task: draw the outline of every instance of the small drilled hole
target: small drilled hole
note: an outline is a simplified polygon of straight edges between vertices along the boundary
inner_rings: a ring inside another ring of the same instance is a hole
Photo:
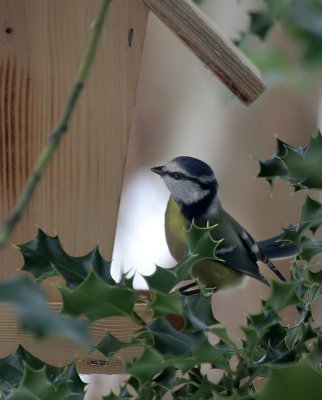
[[[8,27],[5,29],[5,33],[7,34],[11,34],[13,31],[14,30],[10,27]]]

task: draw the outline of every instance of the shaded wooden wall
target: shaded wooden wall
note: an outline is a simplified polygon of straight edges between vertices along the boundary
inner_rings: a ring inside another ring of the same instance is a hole
[[[27,212],[6,249],[0,253],[0,277],[13,275],[22,262],[20,255],[12,248],[11,243],[21,243],[31,240],[36,234],[38,226],[50,234],[58,233],[66,251],[74,255],[80,255],[90,251],[99,240],[101,251],[105,257],[111,258],[115,228],[128,140],[147,17],[147,9],[142,0],[118,0],[111,3],[105,28],[93,69],[68,133]],[[97,13],[100,0],[1,0],[0,5],[0,220],[4,219],[10,212],[28,175],[60,113],[88,41],[90,26]],[[133,41],[130,47],[129,32],[133,28]]]
[[[71,124],[71,130],[64,139],[54,161],[47,172],[25,216],[17,228],[11,241],[0,254],[0,277],[4,278],[15,274],[22,265],[22,256],[12,247],[13,243],[21,244],[35,237],[38,226],[51,235],[57,232],[66,251],[74,256],[84,254],[93,248],[98,240],[103,257],[111,258],[132,114],[135,103],[135,94],[139,71],[148,11],[142,0],[118,0],[111,3],[106,24],[92,71]],[[0,5],[0,221],[4,220],[14,205],[29,174],[61,112],[89,38],[90,26],[98,11],[100,0],[1,0]],[[14,314],[5,308],[0,306],[0,357],[4,357],[15,350],[19,341],[37,356],[52,364],[61,365],[86,356],[87,350],[77,347],[67,340],[36,341],[28,334],[20,332]],[[109,321],[109,329],[114,327],[121,337],[128,338],[133,327],[118,319]],[[98,342],[107,331],[105,320],[93,326],[93,342]],[[90,361],[99,355],[92,354],[92,358],[80,362],[80,372],[95,372],[95,365]],[[122,363],[116,361],[117,366],[110,365],[108,371],[118,372],[122,371]],[[51,301],[61,300],[56,291],[51,289]]]

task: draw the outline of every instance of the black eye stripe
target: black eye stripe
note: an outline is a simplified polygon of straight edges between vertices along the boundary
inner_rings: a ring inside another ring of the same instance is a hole
[[[177,180],[185,180],[190,181],[196,183],[200,186],[201,189],[205,189],[209,188],[209,185],[213,183],[204,183],[202,182],[197,178],[185,175],[185,174],[179,172],[175,172],[165,171],[165,174]]]

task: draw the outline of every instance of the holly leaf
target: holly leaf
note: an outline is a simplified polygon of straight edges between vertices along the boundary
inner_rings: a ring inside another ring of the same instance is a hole
[[[18,388],[14,390],[10,395],[10,399],[15,400],[41,400],[46,399],[55,400],[59,400],[68,398],[72,393],[68,386],[66,381],[61,382],[54,384],[49,380],[46,374],[46,368],[44,367],[39,370],[35,370],[31,369],[28,365],[25,365],[24,374],[21,382]]]
[[[248,324],[249,326],[253,326],[259,333],[261,333],[270,327],[278,323],[281,319],[280,317],[275,310],[268,308],[268,309],[264,306],[263,306],[262,310],[263,311],[257,314],[250,314],[248,318]],[[264,301],[261,302],[264,303]]]
[[[215,318],[212,311],[211,296],[205,295],[201,289],[199,293],[192,296],[183,296],[184,310],[184,315],[187,321],[186,330],[203,330],[207,329],[211,326],[220,323]]]
[[[322,136],[319,130],[317,135],[311,138],[309,144],[303,149],[293,147],[278,139],[276,152],[270,160],[262,160],[258,159],[260,166],[260,171],[258,177],[266,178],[271,185],[278,177],[289,181],[294,187],[295,191],[306,189],[313,189],[322,190]]]
[[[309,399],[317,399],[322,398],[322,374],[315,370],[311,364],[305,358],[295,365],[294,363],[271,367],[271,373],[267,383],[259,393],[251,395],[257,400],[270,400],[274,398],[276,400],[292,399],[296,400]]]
[[[174,287],[176,280],[176,276],[174,272],[169,269],[164,268],[157,266],[153,274],[148,276],[143,276],[146,281],[149,287],[150,291],[155,290],[153,291],[158,291],[160,293],[164,293],[168,294],[173,287]]]
[[[18,386],[22,380],[24,368],[24,363],[28,365],[34,369],[39,369],[43,367],[44,363],[40,360],[32,355],[28,352],[19,344],[17,351],[4,358],[0,359],[0,390],[5,393],[10,392],[13,388]]]
[[[98,246],[95,247],[93,251],[81,257],[74,257],[67,254],[62,247],[58,236],[50,237],[39,228],[37,237],[27,243],[16,246],[21,253],[24,259],[24,264],[21,270],[29,272],[37,279],[41,280],[54,275],[61,275],[65,280],[68,287],[73,288],[77,287],[86,277],[92,268],[103,280],[111,285],[116,284],[110,273],[111,263],[103,259],[99,252]]]
[[[259,341],[260,337],[256,329],[252,327],[248,326],[243,326],[239,328],[244,332],[246,339],[247,340],[243,342],[244,344],[244,351],[246,351],[248,356],[252,359],[255,352],[256,347]]]
[[[134,340],[130,342],[125,342],[121,341],[114,336],[109,332],[107,332],[105,336],[95,347],[98,351],[99,351],[106,357],[106,361],[108,362],[112,359],[116,352],[120,351],[119,350],[133,346],[137,346],[141,342]]]
[[[203,332],[188,333],[184,333],[177,330],[163,317],[157,319],[151,323],[147,327],[148,331],[152,333],[153,337],[154,344],[154,348],[161,354],[165,356],[182,357],[189,355],[193,350],[195,348],[204,340],[204,336]]]
[[[103,318],[118,316],[128,317],[136,321],[134,318],[133,313],[134,306],[139,297],[133,290],[126,288],[111,286],[98,276],[96,272],[92,270],[90,271],[85,279],[77,288],[72,290],[67,288],[64,286],[58,286],[63,302],[63,312],[74,316],[78,316],[84,314],[92,321]]]
[[[199,262],[206,259],[220,260],[215,254],[215,250],[221,241],[222,240],[216,241],[211,236],[211,232],[216,226],[200,227],[196,226],[193,221],[190,227],[185,233],[187,242],[187,253],[183,260],[177,264],[174,268],[170,269],[178,276],[176,283],[177,283],[183,280],[191,279],[191,272],[194,265]]]
[[[287,282],[283,282],[272,280],[272,290],[270,296],[266,299],[266,303],[274,310],[278,313],[280,311],[288,306],[293,305],[303,305],[303,300],[297,295],[296,290],[300,283],[296,281]]]
[[[0,389],[6,396],[11,398],[12,392],[15,397],[26,395],[27,397],[31,395],[30,386],[26,377],[31,371],[34,379],[39,383],[45,383],[47,388],[52,385],[55,391],[58,384],[65,382],[69,390],[70,395],[63,397],[67,400],[83,400],[85,383],[81,381],[76,368],[75,363],[62,367],[57,367],[46,364],[44,362],[33,356],[20,345],[15,352],[0,360]],[[41,374],[35,374],[36,371]],[[38,397],[30,397],[34,399]],[[45,372],[45,377],[43,372]]]
[[[165,367],[165,361],[163,356],[156,350],[152,347],[146,345],[142,354],[125,372],[136,378],[141,386],[142,386],[147,382],[151,381],[154,375]]]
[[[301,240],[301,249],[302,247],[301,255],[302,259],[306,260],[310,263],[314,257],[321,254],[322,252],[322,241],[313,240],[308,237],[304,236]]]
[[[260,172],[258,173],[257,177],[266,179],[272,187],[274,182],[275,182],[277,178],[281,178],[288,179],[289,177],[289,173],[286,165],[281,161],[281,157],[282,157],[286,154],[288,145],[280,139],[276,137],[277,143],[276,150],[271,159],[265,160],[257,158],[256,159],[259,163],[260,168]]]
[[[183,315],[183,307],[181,297],[178,292],[172,293],[174,294],[169,294],[159,293],[155,291],[152,291],[152,302],[147,304],[152,309],[153,313],[153,319],[161,316],[165,316],[169,314],[174,314]]]
[[[284,230],[285,233],[282,239],[290,241],[294,243],[300,251],[302,259],[309,261],[315,256],[322,252],[321,241],[314,241],[304,235],[310,230],[314,235],[322,223],[322,204],[308,196],[306,196],[306,200],[302,207],[302,211],[300,220],[298,225],[292,227]]]
[[[76,319],[69,316],[56,313],[49,309],[47,303],[47,296],[44,290],[37,285],[27,276],[19,276],[0,282],[0,301],[9,304],[15,311],[19,317],[22,327],[31,331],[38,336],[43,337],[57,335],[64,336],[87,346],[90,344],[89,333],[88,329],[89,325],[88,321]]]

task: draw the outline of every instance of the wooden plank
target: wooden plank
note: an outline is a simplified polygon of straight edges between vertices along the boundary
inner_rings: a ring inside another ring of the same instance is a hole
[[[205,64],[208,68],[216,74],[219,78],[245,105],[249,105],[253,102],[265,91],[266,87],[255,67],[232,43],[221,34],[217,26],[190,0],[144,0],[148,7],[177,35],[181,38],[184,42]]]
[[[57,155],[11,241],[0,255],[0,279],[17,274],[17,270],[22,266],[22,256],[10,245],[24,243],[36,237],[38,225],[49,234],[58,233],[64,248],[70,254],[75,256],[87,254],[99,241],[101,254],[107,259],[111,258],[128,141],[143,46],[148,9],[142,0],[119,0],[111,2],[107,21],[94,66],[72,122],[70,131],[65,138]],[[0,222],[8,216],[29,173],[61,112],[89,37],[90,26],[98,11],[100,0],[1,0],[0,5]],[[80,373],[117,373],[123,370],[123,363],[115,358],[108,366],[98,364],[105,359],[101,354],[95,353],[88,355],[86,350],[64,339],[37,340],[19,329],[15,315],[6,308],[0,307],[1,332],[0,337],[0,358],[16,350],[19,342],[36,356],[51,364],[63,365],[77,359]],[[100,321],[93,325],[92,334],[94,343],[100,342],[107,330],[115,333],[120,339],[128,340],[136,326],[123,319],[113,318]],[[60,301],[60,297],[47,281],[51,302]],[[140,354],[141,348],[133,348],[123,356],[131,358]],[[60,308],[56,302],[53,307]]]
[[[112,359],[110,363],[106,364],[104,355],[97,351],[91,352],[67,339],[59,337],[55,337],[47,339],[42,339],[36,338],[28,332],[21,330],[16,316],[12,310],[6,307],[0,307],[1,334],[0,335],[0,359],[16,351],[19,343],[35,356],[49,364],[56,366],[62,366],[70,363],[76,360],[79,373],[89,374],[94,373],[114,374],[124,372],[124,366],[123,361],[130,361],[140,356],[142,352],[142,347],[137,346],[122,350]],[[93,323],[91,330],[91,336],[94,344],[99,343],[108,331],[122,341],[130,341],[136,330],[140,327],[125,318],[119,317],[106,318]],[[152,313],[146,309],[145,304],[137,304],[135,308],[138,313],[142,318],[147,320]],[[61,303],[50,303],[52,310],[59,310],[61,307]]]
[[[27,242],[37,235],[37,225],[51,235],[57,232],[66,251],[75,256],[86,254],[99,240],[101,253],[107,260],[111,258],[128,141],[144,38],[148,9],[142,0],[116,0],[110,4],[107,22],[93,68],[68,134],[64,139],[57,155],[33,199],[32,203],[9,244],[0,255],[0,278],[15,275],[23,260],[10,244]],[[2,0],[0,4],[0,221],[4,220],[11,210],[26,179],[61,111],[88,41],[90,26],[98,11],[100,0],[89,1],[85,0]],[[51,301],[58,301],[59,297],[51,290]]]

